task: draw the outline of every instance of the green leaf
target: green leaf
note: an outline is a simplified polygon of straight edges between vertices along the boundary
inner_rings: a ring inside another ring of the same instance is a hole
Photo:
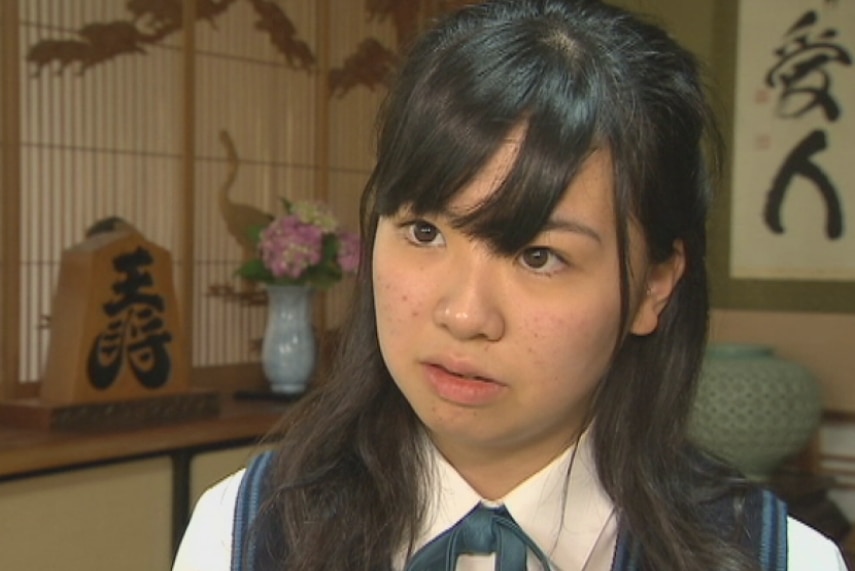
[[[263,264],[262,260],[258,258],[254,258],[245,262],[236,270],[235,274],[245,279],[252,281],[266,282],[270,283],[274,281],[274,276],[267,267]]]
[[[327,289],[336,283],[341,280],[342,275],[341,271],[337,263],[327,260],[323,260],[322,262],[305,270],[302,276],[303,282],[317,289]]]
[[[248,228],[246,232],[248,237],[252,240],[254,244],[259,245],[261,238],[261,232],[266,229],[268,225],[253,225]]]
[[[324,234],[322,241],[322,260],[327,261],[331,260],[336,262],[339,246],[339,240],[337,234]]]

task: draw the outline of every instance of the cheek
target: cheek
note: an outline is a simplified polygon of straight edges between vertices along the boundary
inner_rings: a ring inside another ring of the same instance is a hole
[[[420,333],[423,329],[428,313],[423,291],[424,285],[421,280],[413,278],[419,274],[403,270],[394,264],[381,264],[375,266],[373,281],[378,342],[383,360],[395,383],[407,394],[405,379],[409,378],[411,361],[420,348]]]
[[[373,281],[377,325],[381,343],[393,342],[403,334],[412,329],[412,324],[424,315],[425,302],[419,288],[419,280],[414,278],[414,273],[394,269],[391,265],[381,264],[375,266]]]
[[[576,382],[589,383],[598,380],[608,367],[618,334],[618,309],[609,307],[592,308],[589,304],[588,309],[570,312],[557,310],[530,315],[524,320],[525,334],[522,338],[527,340],[522,358],[528,359],[533,368],[541,370],[549,383],[566,383],[568,378]]]
[[[523,337],[526,356],[532,360],[532,364],[542,370],[558,370],[562,368],[565,358],[565,354],[572,344],[572,338],[577,336],[575,332],[579,329],[579,323],[575,319],[566,317],[553,313],[543,313],[535,315],[531,315],[524,321],[523,330]]]

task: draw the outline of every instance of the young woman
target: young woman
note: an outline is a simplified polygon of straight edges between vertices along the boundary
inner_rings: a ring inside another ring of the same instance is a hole
[[[286,420],[277,451],[208,491],[199,502],[176,559],[174,570],[465,570],[542,568],[569,570],[844,570],[838,551],[828,540],[782,514],[780,503],[686,443],[686,426],[705,343],[708,309],[705,225],[710,193],[707,164],[714,164],[715,136],[695,60],[661,30],[595,0],[493,0],[460,11],[426,34],[410,51],[381,115],[377,164],[362,199],[364,254],[355,301],[331,379],[300,402]]]

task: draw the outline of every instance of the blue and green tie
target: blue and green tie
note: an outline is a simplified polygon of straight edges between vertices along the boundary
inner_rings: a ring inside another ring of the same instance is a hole
[[[535,555],[544,571],[550,570],[548,558],[525,532],[519,526],[504,507],[489,508],[480,504],[460,521],[427,544],[413,556],[406,567],[406,571],[455,571],[457,557],[463,554],[488,554],[495,553],[495,571],[525,571],[528,550]]]

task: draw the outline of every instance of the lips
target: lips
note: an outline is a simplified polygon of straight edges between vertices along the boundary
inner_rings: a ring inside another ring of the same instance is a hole
[[[508,387],[469,367],[449,365],[433,362],[424,364],[427,382],[442,400],[464,406],[482,406],[494,402]]]

